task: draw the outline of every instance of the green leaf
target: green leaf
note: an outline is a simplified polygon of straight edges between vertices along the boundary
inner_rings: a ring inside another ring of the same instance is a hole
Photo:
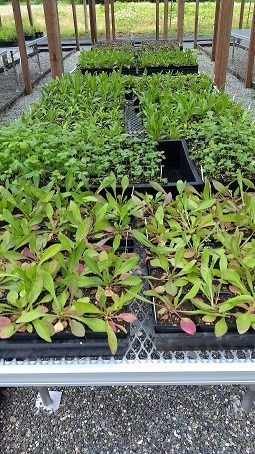
[[[111,326],[110,326],[108,322],[107,321],[106,326],[107,332],[108,344],[112,354],[113,356],[117,351],[117,345],[118,347],[117,341],[117,337]]]
[[[225,320],[225,318],[221,318],[218,322],[216,322],[214,330],[215,334],[216,337],[220,337],[224,335],[227,331],[228,329],[227,324]]]
[[[50,335],[50,331],[48,323],[47,323],[42,320],[36,319],[38,320],[34,320],[32,323],[39,337],[40,337],[46,341],[48,342],[52,342],[51,336]]]
[[[74,218],[77,223],[78,223],[82,222],[82,218],[80,212],[80,210],[77,204],[72,200],[70,202],[70,208]]]
[[[247,302],[248,303],[253,301],[253,297],[250,295],[240,295],[232,298],[230,298],[226,301],[224,303],[220,304],[219,311],[221,313],[228,311],[233,309],[234,307]]]
[[[166,194],[166,192],[161,185],[156,182],[152,181],[149,182],[153,189],[154,189],[159,192]]]
[[[78,226],[76,233],[76,239],[77,243],[82,242],[84,241],[89,231],[90,225],[90,220],[88,219],[84,219]]]
[[[54,211],[52,205],[49,203],[47,203],[45,210],[47,217],[51,220],[52,220],[54,213]]]
[[[57,254],[60,250],[62,246],[60,245],[62,244],[56,244],[49,246],[44,252],[39,263],[40,266],[43,262],[44,262]]]
[[[94,332],[106,332],[107,328],[106,326],[106,322],[103,320],[95,318],[83,318],[84,323]]]
[[[10,291],[7,295],[7,301],[11,304],[15,304],[17,300],[19,297],[18,293],[15,291]]]
[[[1,327],[0,334],[0,339],[6,339],[11,337],[15,332],[14,324],[10,323],[8,324],[6,324],[2,329]]]
[[[81,322],[79,322],[76,320],[72,319],[71,321],[70,319],[70,326],[72,334],[77,337],[84,337],[85,335],[85,329]]]
[[[208,199],[210,200],[206,200],[202,202],[198,205],[196,209],[194,209],[194,212],[203,211],[211,207],[215,204],[216,200],[217,199]]]
[[[86,298],[82,299],[82,298],[78,300],[73,302],[73,304],[77,309],[85,314],[94,314],[103,312],[98,308],[98,307],[93,304],[88,302],[89,298]]]
[[[99,268],[95,260],[87,255],[84,256],[85,262],[90,271],[91,272],[101,277],[101,273]]]
[[[45,315],[45,314],[41,309],[37,308],[35,309],[30,310],[32,311],[22,313],[20,317],[16,320],[16,323],[28,323],[41,317]]]
[[[54,299],[56,298],[54,282],[52,276],[46,271],[42,269],[39,270],[41,277],[42,275],[43,281],[43,285],[44,287],[50,294]]]
[[[244,313],[238,316],[236,319],[237,330],[239,334],[243,334],[248,331],[250,327],[252,322],[252,318],[251,314],[247,312],[248,313]]]
[[[33,303],[37,300],[41,293],[43,288],[43,280],[42,276],[38,273],[33,280],[31,285],[31,289],[29,293],[27,298],[29,303]]]
[[[129,275],[131,276],[127,277],[126,278],[119,281],[121,284],[126,285],[132,286],[139,285],[141,282],[141,278],[139,276]]]

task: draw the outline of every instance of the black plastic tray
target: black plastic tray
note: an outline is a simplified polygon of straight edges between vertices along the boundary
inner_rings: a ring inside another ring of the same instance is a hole
[[[114,68],[81,68],[77,67],[82,73],[83,74],[88,73],[97,75],[98,74],[102,74],[100,73],[104,72],[108,74],[112,74],[115,71],[122,71],[120,72],[124,75],[132,75],[136,76],[138,72],[136,67],[132,68],[123,68],[118,67]]]
[[[107,341],[106,333],[96,333],[88,332],[87,338],[79,338],[74,336],[70,333],[59,333],[54,336],[51,343],[46,342],[33,333],[32,334],[24,333],[18,333],[9,339],[4,340],[0,340],[0,358],[7,359],[26,359],[47,358],[78,357],[90,356],[94,357],[101,356],[112,356]],[[124,356],[129,344],[130,333],[129,324],[127,333],[122,332],[117,334],[118,342],[118,348],[115,356],[122,357]]]
[[[164,67],[150,67],[142,68],[138,66],[138,74],[140,75],[144,73],[146,71],[148,75],[154,74],[157,73],[167,73],[172,72],[172,74],[182,73],[185,74],[193,74],[198,73],[198,65],[180,66],[170,65],[172,66]]]

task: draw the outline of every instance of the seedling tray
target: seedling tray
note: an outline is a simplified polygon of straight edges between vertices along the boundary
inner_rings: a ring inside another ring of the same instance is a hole
[[[179,66],[171,65],[172,66],[162,67],[164,66],[154,67],[138,68],[139,71],[139,75],[141,75],[146,71],[148,75],[149,75],[157,73],[167,73],[172,72],[172,74],[182,73],[185,74],[191,74],[198,73],[198,65],[183,66]]]
[[[90,356],[94,357],[101,356],[112,356],[107,341],[106,333],[96,333],[88,332],[86,338],[79,338],[74,336],[70,333],[59,333],[54,336],[51,343],[44,341],[35,334],[22,333],[18,333],[8,340],[0,340],[0,358],[9,359],[17,358],[18,359],[29,359],[46,358],[79,357]],[[130,332],[117,334],[118,342],[118,348],[115,356],[119,357],[123,357],[125,354],[129,344]]]
[[[18,44],[17,40],[12,40],[14,41],[0,41],[0,46],[1,48],[12,47],[17,47],[18,45]]]
[[[108,74],[112,74],[114,70],[115,71],[122,71],[120,72],[124,75],[132,75],[136,76],[137,74],[137,69],[136,67],[132,68],[122,68],[118,67],[112,68],[78,68],[80,67],[76,68],[79,69],[82,73],[83,74],[88,73],[96,75],[101,73],[104,72]]]

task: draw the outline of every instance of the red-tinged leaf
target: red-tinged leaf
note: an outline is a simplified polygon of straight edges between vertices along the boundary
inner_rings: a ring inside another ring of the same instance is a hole
[[[108,245],[102,245],[98,247],[98,249],[104,251],[108,251],[111,247]]]
[[[33,260],[35,260],[36,259],[34,255],[30,250],[30,249],[26,247],[22,250],[21,254],[27,258]]]
[[[0,316],[0,330],[9,323],[11,323],[10,319],[9,318],[4,316]]]
[[[0,329],[0,339],[6,339],[11,337],[15,332],[14,325],[11,323],[9,323]]]
[[[40,229],[40,226],[36,224],[32,226],[31,229],[31,230],[36,231]]]
[[[108,322],[114,332],[118,331],[117,330],[117,325],[111,320],[108,321]]]
[[[77,269],[77,273],[80,274],[83,272],[85,267],[84,266],[82,263],[79,263]]]
[[[74,336],[79,337],[84,337],[85,335],[85,329],[83,325],[79,322],[75,320],[71,320],[70,323],[71,330],[74,335]]]
[[[103,230],[109,233],[114,233],[115,232],[115,228],[111,226],[107,226],[109,227],[105,227]]]
[[[40,308],[42,312],[47,313],[49,310],[46,306],[42,305],[37,306],[39,307],[39,310]]]
[[[182,330],[188,334],[193,335],[196,333],[196,326],[194,322],[191,319],[187,318],[182,318],[180,322],[180,326]]]
[[[118,314],[118,319],[122,319],[124,321],[128,323],[132,323],[137,319],[136,315],[129,313],[122,313]]]
[[[170,191],[164,198],[164,206],[168,204],[172,201],[172,194]]]

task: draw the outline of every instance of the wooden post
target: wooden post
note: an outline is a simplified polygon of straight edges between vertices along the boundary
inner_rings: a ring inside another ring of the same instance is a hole
[[[72,12],[73,16],[74,28],[76,44],[76,50],[79,51],[80,51],[79,35],[77,19],[76,8],[75,0],[71,0]]]
[[[28,59],[25,42],[23,27],[21,12],[20,7],[19,0],[12,0],[12,5],[15,24],[18,43],[19,47],[20,59],[22,68],[23,78],[25,89],[26,96],[32,92],[32,86],[30,78]]]
[[[185,0],[178,0],[178,4],[177,23],[177,40],[179,44],[180,45],[184,44],[183,43],[184,23],[184,14]]]
[[[64,70],[63,65],[62,49],[61,44],[60,33],[59,20],[57,6],[57,0],[43,0],[44,14],[47,33],[50,60],[52,77],[54,78],[59,77],[63,74]]]
[[[234,4],[234,0],[221,0],[219,19],[218,30],[218,37],[217,43],[215,64],[214,75],[214,82],[220,90],[224,90],[225,86],[229,53],[230,42],[232,21],[233,15]]]
[[[84,14],[85,30],[85,34],[88,30],[88,20],[87,5],[87,0],[83,0],[83,6]]]
[[[214,25],[213,41],[212,48],[212,52],[211,61],[215,61],[216,51],[217,44],[218,30],[219,17],[220,7],[221,0],[216,0],[215,14]]]
[[[195,17],[194,34],[194,49],[198,48],[197,47],[198,30],[199,13],[199,0],[196,0],[195,11]]]
[[[2,19],[0,14],[0,27],[2,27]]]
[[[109,0],[104,0],[105,18],[105,23],[106,37],[106,41],[110,41],[110,15],[109,4]]]
[[[164,27],[163,36],[164,40],[167,40],[168,38],[168,20],[169,8],[169,4],[168,0],[164,0]]]
[[[31,27],[33,27],[34,23],[33,25],[33,19],[31,5],[30,0],[26,0],[27,9],[29,21]]]
[[[116,36],[115,21],[115,9],[114,0],[110,0],[111,8],[111,15],[112,31],[112,40],[114,41],[116,40]]]
[[[92,45],[96,43],[97,41],[97,30],[96,19],[95,4],[95,0],[88,0],[89,6],[90,25],[91,35],[91,39]]]
[[[245,88],[251,88],[252,84],[253,73],[254,65],[255,45],[255,4],[254,2],[254,6],[252,19],[251,32],[250,36],[249,47],[247,65],[245,83]]]
[[[156,0],[156,40],[159,40],[159,0]]]
[[[242,29],[243,23],[244,13],[245,1],[247,0],[241,0],[240,10],[239,25],[239,29]]]

